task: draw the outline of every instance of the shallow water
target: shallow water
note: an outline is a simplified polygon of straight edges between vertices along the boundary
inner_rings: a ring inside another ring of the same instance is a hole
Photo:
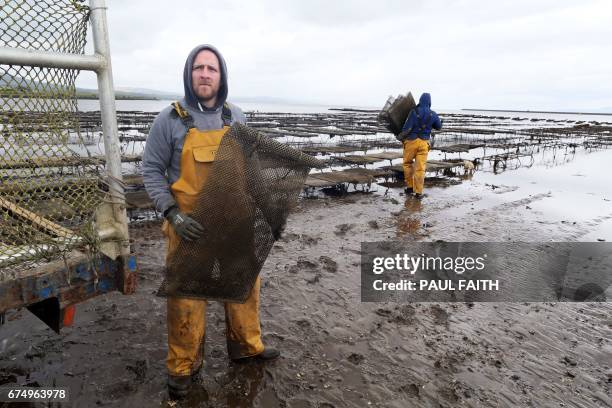
[[[569,240],[584,241],[606,240],[612,242],[612,186],[606,173],[606,167],[612,157],[612,152],[606,150],[590,152],[578,151],[574,154],[560,154],[555,165],[545,161],[546,157],[535,158],[533,166],[521,167],[496,174],[490,171],[476,171],[472,178],[459,185],[452,186],[444,191],[445,196],[451,195],[460,202],[439,215],[438,219],[443,225],[445,220],[460,217],[466,219],[479,210],[485,210],[497,206],[508,206],[510,202],[520,205],[524,217],[537,220],[543,226],[531,234],[525,234],[519,238],[529,241],[541,239],[542,229],[556,227],[558,231],[551,230],[546,240],[559,241]],[[584,229],[568,237],[563,234],[565,227],[576,222]],[[490,235],[483,236],[492,239]]]

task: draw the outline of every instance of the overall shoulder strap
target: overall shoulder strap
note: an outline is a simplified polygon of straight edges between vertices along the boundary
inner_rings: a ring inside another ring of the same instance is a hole
[[[178,101],[176,101],[171,104],[174,108],[173,112],[175,112],[187,129],[190,129],[195,127],[193,117],[182,107]]]

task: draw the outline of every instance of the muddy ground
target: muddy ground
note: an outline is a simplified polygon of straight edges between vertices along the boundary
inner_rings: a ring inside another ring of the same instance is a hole
[[[428,196],[421,202],[403,196],[400,188],[375,185],[372,192],[301,199],[288,224],[284,237],[275,245],[263,271],[261,318],[265,344],[281,349],[283,357],[274,363],[237,365],[229,362],[225,348],[223,309],[213,301],[208,311],[206,366],[195,389],[184,403],[168,402],[165,385],[165,302],[153,294],[162,280],[165,245],[157,224],[142,224],[133,230],[134,248],[139,260],[140,271],[137,294],[128,297],[116,293],[79,304],[74,326],[57,335],[25,310],[9,313],[7,324],[0,329],[0,383],[70,386],[72,406],[152,407],[156,406],[223,407],[612,407],[612,303],[505,303],[405,304],[360,302],[360,242],[390,239],[468,241],[591,241],[612,239],[612,193],[600,166],[589,171],[589,162],[610,160],[609,150],[576,157],[555,166],[518,170],[497,175],[478,169],[475,175],[454,178],[461,184],[428,182]]]

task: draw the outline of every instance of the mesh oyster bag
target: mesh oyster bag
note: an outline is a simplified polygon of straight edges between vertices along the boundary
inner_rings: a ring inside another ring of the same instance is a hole
[[[390,96],[385,105],[380,112],[378,116],[378,121],[384,124],[385,127],[393,134],[398,135],[401,131],[410,111],[416,107],[416,103],[410,91],[405,95],[400,95],[395,98]]]
[[[190,216],[201,224],[207,232],[197,241],[180,241],[177,248],[168,255],[166,277],[157,295],[217,300],[242,303],[246,300],[276,239],[284,227],[289,213],[296,203],[304,182],[311,168],[324,166],[322,162],[289,146],[269,138],[246,125],[235,123],[224,136],[217,151],[208,176],[198,196],[196,204]]]

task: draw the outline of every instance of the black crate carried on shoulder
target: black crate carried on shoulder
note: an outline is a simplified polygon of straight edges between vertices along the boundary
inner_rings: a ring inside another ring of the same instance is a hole
[[[399,134],[411,110],[416,107],[416,103],[410,91],[405,95],[400,95],[396,97],[390,96],[381,111],[378,117],[379,122],[383,123],[388,130],[395,135]]]

